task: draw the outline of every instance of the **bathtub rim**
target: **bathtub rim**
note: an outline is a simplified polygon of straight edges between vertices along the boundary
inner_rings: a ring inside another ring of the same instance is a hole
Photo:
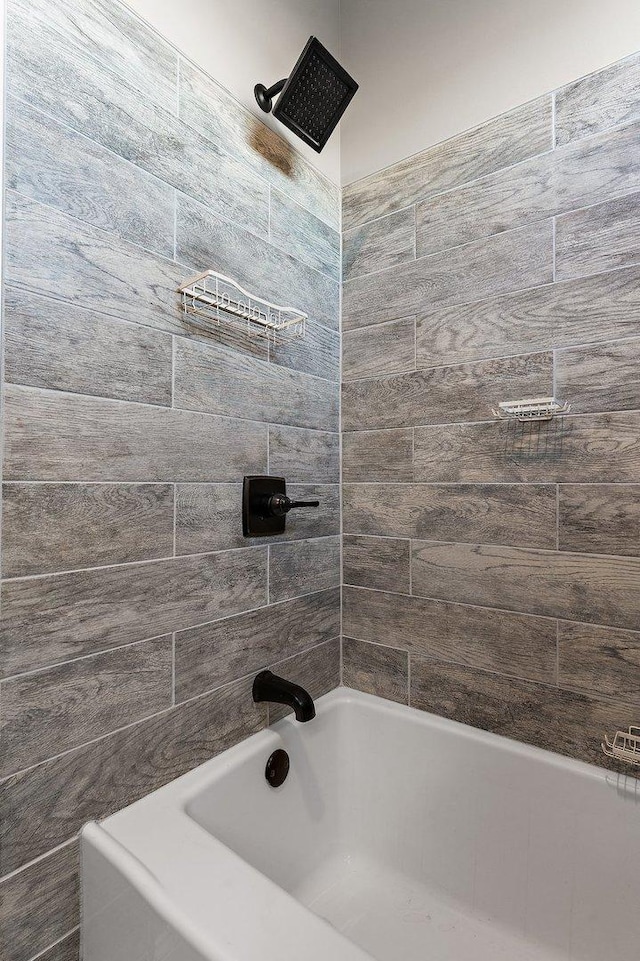
[[[168,924],[173,926],[208,961],[247,961],[257,955],[265,961],[299,961],[300,943],[312,942],[307,961],[320,961],[328,956],[337,961],[371,961],[371,956],[314,914],[306,906],[213,835],[187,811],[192,800],[232,769],[258,754],[265,754],[281,744],[282,732],[299,724],[289,715],[270,727],[265,728],[104,820],[100,826],[91,821],[81,832],[82,845],[100,848]],[[361,705],[379,714],[400,718],[436,734],[441,731],[522,759],[529,759],[583,778],[618,788],[628,778],[600,767],[404,705],[341,686],[317,700],[318,717],[340,709]],[[212,913],[180,897],[170,882],[175,862],[151,848],[145,849],[159,834],[173,844],[175,857],[185,856],[176,839],[185,844],[188,855],[182,866],[185,883],[193,883],[193,869],[197,868],[201,881],[224,893],[225,885],[244,885],[248,894],[241,908]],[[277,918],[269,931],[264,931],[265,918],[264,907]],[[126,829],[139,822],[140,836],[131,841]],[[276,935],[286,928],[291,938],[285,945]],[[633,778],[634,796],[639,801],[640,782]],[[253,937],[258,930],[263,932],[258,945]],[[247,925],[247,915],[254,914],[252,923]]]

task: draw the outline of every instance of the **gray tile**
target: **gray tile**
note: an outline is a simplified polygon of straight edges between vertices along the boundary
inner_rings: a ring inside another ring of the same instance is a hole
[[[338,485],[289,484],[287,488],[288,495],[295,500],[320,500],[320,508],[294,510],[287,517],[285,534],[272,536],[266,540],[259,538],[244,538],[242,531],[242,485],[238,484],[220,485],[179,485],[176,490],[176,554],[188,554],[273,543],[281,541],[297,540],[340,533],[340,498]]]
[[[175,49],[166,42],[135,13],[124,5],[115,5],[107,0],[92,0],[80,3],[75,0],[58,0],[53,6],[44,0],[9,0],[9,20],[18,38],[23,30],[35,33],[35,38],[22,37],[25,46],[32,39],[40,39],[45,32],[77,60],[93,62],[96,68],[107,71],[119,80],[126,79],[145,99],[173,108],[176,98],[177,55]],[[62,86],[58,92],[62,94],[68,89]],[[40,56],[47,52],[40,49]]]
[[[220,215],[244,224],[266,237],[268,229],[268,186],[244,164],[173,115],[176,101],[174,94],[160,106],[154,97],[143,96],[129,77],[128,67],[116,75],[102,59],[102,37],[81,36],[78,43],[71,42],[67,30],[56,27],[56,9],[42,0],[38,0],[37,9],[21,0],[13,0],[7,39],[7,92],[100,144],[173,187],[188,193]],[[46,50],[40,39],[47,36]]]
[[[295,654],[336,637],[340,631],[340,593],[338,588],[286,601],[189,630],[177,633],[175,637],[175,666],[176,700],[179,702],[220,686],[239,676],[263,669],[283,657]]]
[[[559,546],[561,550],[634,556],[640,554],[640,486],[597,485],[581,484],[577,485],[562,485],[559,489]]]
[[[343,193],[343,228],[347,229],[378,217],[397,209],[404,208],[424,198],[486,175],[496,170],[522,161],[552,148],[552,113],[551,96],[547,95],[517,108],[390,167],[345,187]]]
[[[640,614],[640,558],[586,555],[483,545],[448,544],[414,541],[412,545],[412,593],[457,602],[634,629],[638,626]]]
[[[177,333],[186,333],[177,287],[187,278],[189,269],[144,251],[113,234],[88,225],[57,211],[8,191],[5,219],[5,282],[21,291],[25,299],[41,295],[121,320],[127,320],[157,329]]]
[[[640,338],[623,342],[617,342],[559,351],[556,354],[556,391],[559,396],[568,400],[574,413],[632,410],[640,409]]]
[[[404,704],[408,704],[408,656],[406,652],[379,645],[364,642],[345,637],[342,642],[342,656],[343,660],[342,679],[344,685],[371,694]]]
[[[409,429],[397,429],[395,430],[369,431],[344,433],[342,439],[342,475],[344,483],[367,482],[409,482],[413,480],[413,431]]]
[[[484,483],[510,481],[516,482],[571,483],[579,476],[582,482],[601,483],[636,482],[640,468],[640,415],[637,411],[567,417],[537,426],[494,423],[415,428],[415,481],[440,482]],[[345,480],[365,479],[345,476]]]
[[[0,684],[0,776],[6,776],[169,707],[172,703],[173,643],[171,634],[113,651],[78,660]]]
[[[105,148],[10,97],[7,104],[6,161],[6,186],[31,199],[50,206],[99,228],[105,229],[170,259],[173,259],[174,225],[174,190]]]
[[[424,484],[345,484],[343,488],[343,530],[347,533],[446,541],[483,542],[554,549],[556,545],[556,485],[456,485],[448,486]]]
[[[266,547],[94,570],[4,582],[2,589],[2,624],[1,659],[6,676],[40,668],[76,657],[127,644],[163,633],[179,630],[265,604],[267,586]]]
[[[176,252],[177,260],[191,265],[197,270],[203,270],[215,265],[216,269],[236,280],[250,291],[279,304],[303,310],[308,314],[310,319],[334,330],[339,329],[339,286],[337,282],[278,249],[254,234],[215,215],[212,210],[180,194],[177,199]]]
[[[395,319],[401,316],[422,312],[432,306],[454,304],[480,300],[500,294],[552,282],[552,221],[542,221],[537,223],[477,241],[443,253],[421,258],[407,265],[354,279],[343,285],[343,329],[347,330]]]
[[[636,54],[569,84],[555,94],[555,125],[556,143],[562,144],[640,119],[640,110],[637,94],[640,77],[640,56]]]
[[[116,321],[57,299],[42,298],[25,290],[5,287],[4,326],[5,380],[12,383],[160,405],[171,405],[172,346],[170,337],[142,327]]]
[[[637,146],[640,124],[571,144],[525,162],[509,170],[500,171],[472,184],[427,200],[416,207],[416,246],[418,258],[432,254],[575,209],[600,202],[605,197],[622,196],[640,188],[640,162],[637,155]]]
[[[335,229],[339,229],[340,192],[338,187],[321,174],[309,163],[285,140],[245,109],[222,87],[202,71],[181,59],[180,66],[180,117],[207,139],[220,144],[270,184],[304,207]]]
[[[408,540],[383,537],[344,535],[343,540],[343,582],[346,584],[406,594],[410,593],[410,544]]]
[[[460,605],[437,600],[345,587],[343,591],[343,631],[347,635],[447,661],[551,683],[555,682],[556,660],[556,620],[483,608]]]
[[[321,324],[309,320],[305,323],[305,337],[280,337],[275,344],[270,345],[270,361],[275,364],[334,381],[340,381],[340,335],[337,331],[329,329]]]
[[[228,686],[134,725],[0,782],[0,872],[4,874],[47,851],[77,833],[86,821],[107,816],[199,765],[263,727],[266,712],[254,705],[251,695],[251,678]],[[61,934],[73,926],[65,920]],[[43,946],[52,941],[48,935]]]
[[[6,480],[157,481],[222,482],[240,480],[244,474],[265,473],[267,426],[188,411],[147,406],[8,385],[5,391],[5,451],[4,474]]]
[[[403,210],[393,213],[344,232],[342,240],[342,262],[343,280],[349,280],[361,275],[394,267],[415,259],[415,207],[409,207]]]
[[[381,376],[386,374],[415,369],[415,317],[409,317],[397,321],[346,332],[343,336],[342,372],[344,380],[365,377]]]
[[[2,571],[4,577],[16,577],[165,557],[173,554],[173,486],[166,485],[5,484],[3,488],[2,509]]]
[[[208,344],[194,343],[181,339],[176,342],[174,358],[174,403],[176,407],[205,411],[227,416],[236,416],[252,420],[329,430],[338,430],[339,391],[337,385],[324,380],[275,366],[240,351]]]
[[[69,931],[79,923],[79,889],[77,844],[73,843],[61,848],[17,874],[0,882],[0,955],[4,961],[27,961]]]
[[[273,603],[304,594],[339,586],[340,582],[340,538],[336,536],[270,545],[269,550],[269,601]]]
[[[271,425],[269,429],[269,472],[286,478],[287,483],[320,483],[333,484],[338,483],[340,474],[340,450],[338,434],[283,426]]]
[[[270,190],[270,229],[269,238],[272,244],[309,266],[326,274],[336,281],[340,281],[340,233],[283,194],[276,190]]]
[[[271,669],[276,673],[304,687],[315,700],[340,685],[340,642],[337,638],[288,659],[271,665]],[[291,713],[290,709],[280,705],[269,705],[269,720],[270,724]]]
[[[552,346],[566,346],[640,335],[640,269],[635,267],[578,280],[552,284],[467,305],[442,308],[423,313],[417,320],[417,361],[419,366],[468,361],[489,357],[547,349]]]
[[[612,629],[607,627],[560,622],[558,639],[559,655],[559,685],[640,705],[640,633]]]
[[[80,931],[77,930],[54,945],[39,956],[38,961],[81,961],[80,956]]]
[[[640,194],[635,194],[592,206],[583,210],[578,210],[557,218],[555,251],[557,280],[563,280],[630,266],[640,262]]]
[[[422,425],[486,420],[491,415],[491,405],[507,397],[531,397],[548,396],[553,393],[553,355],[549,352],[480,362],[473,364],[433,368],[344,384],[342,390],[342,421],[344,431],[408,427]]]
[[[627,726],[633,723],[632,709],[623,705],[524,681],[514,680],[466,668],[443,664],[420,657],[411,657],[411,706],[539,747],[603,766],[611,766],[603,754],[600,746],[603,731]]]

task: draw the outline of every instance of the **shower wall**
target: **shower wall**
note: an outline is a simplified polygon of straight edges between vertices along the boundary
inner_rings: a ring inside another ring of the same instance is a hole
[[[343,678],[345,684],[578,758],[604,763],[599,747],[603,734],[640,721],[640,132],[640,58],[634,56],[343,189]],[[537,426],[496,424],[490,409],[500,401],[554,394],[571,404],[570,416]]]
[[[339,190],[133,15],[112,0],[8,0],[3,426],[2,593],[0,656],[0,956],[3,961],[70,961],[78,956],[77,833],[83,823],[122,807],[257,730],[268,720],[251,702],[251,679],[256,670],[275,665],[319,695],[339,682]],[[276,346],[207,337],[184,322],[176,289],[179,283],[212,266],[269,299],[301,307],[310,314],[307,339]],[[249,543],[241,537],[241,486],[244,473],[284,474],[294,496],[320,499],[321,509],[292,516],[285,539]]]

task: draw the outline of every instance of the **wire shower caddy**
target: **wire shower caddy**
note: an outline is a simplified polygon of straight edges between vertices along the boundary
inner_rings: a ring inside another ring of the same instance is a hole
[[[492,408],[493,415],[499,420],[517,421],[523,423],[550,421],[556,416],[568,413],[571,408],[568,402],[560,402],[553,397],[539,397],[535,398],[501,402],[496,408]]]
[[[617,731],[613,739],[610,739],[605,733],[605,739],[601,746],[604,754],[611,758],[631,764],[636,765],[640,765],[640,727],[632,726],[626,731]]]
[[[208,270],[191,278],[178,288],[180,294],[185,315],[198,318],[198,326],[208,330],[225,325],[245,333],[249,337],[262,337],[275,344],[280,334],[290,337],[304,338],[306,331],[307,314],[299,309],[277,305],[248,291],[232,279],[214,270]]]

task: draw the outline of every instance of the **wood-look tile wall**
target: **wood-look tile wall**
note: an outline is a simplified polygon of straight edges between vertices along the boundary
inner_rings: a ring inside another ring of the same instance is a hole
[[[640,723],[640,157],[640,56],[633,57],[343,189],[343,681],[348,685],[599,764],[607,763],[599,748],[603,732]],[[571,416],[547,425],[523,427],[494,423],[489,410],[498,401],[553,393],[572,404]]]
[[[27,961],[36,956],[71,961],[78,956],[77,834],[85,820],[106,816],[259,729],[267,719],[251,702],[251,676],[264,667],[278,665],[319,695],[340,682],[339,335],[339,190],[115,0],[8,0],[1,605],[0,658],[0,956],[3,961]],[[181,280],[214,266],[270,299],[299,306],[309,313],[308,339],[268,350],[263,343],[205,335],[184,323],[175,289]],[[323,509],[289,518],[286,536],[268,545],[242,538],[240,506],[243,474],[268,472],[285,474],[295,497],[319,498]]]

